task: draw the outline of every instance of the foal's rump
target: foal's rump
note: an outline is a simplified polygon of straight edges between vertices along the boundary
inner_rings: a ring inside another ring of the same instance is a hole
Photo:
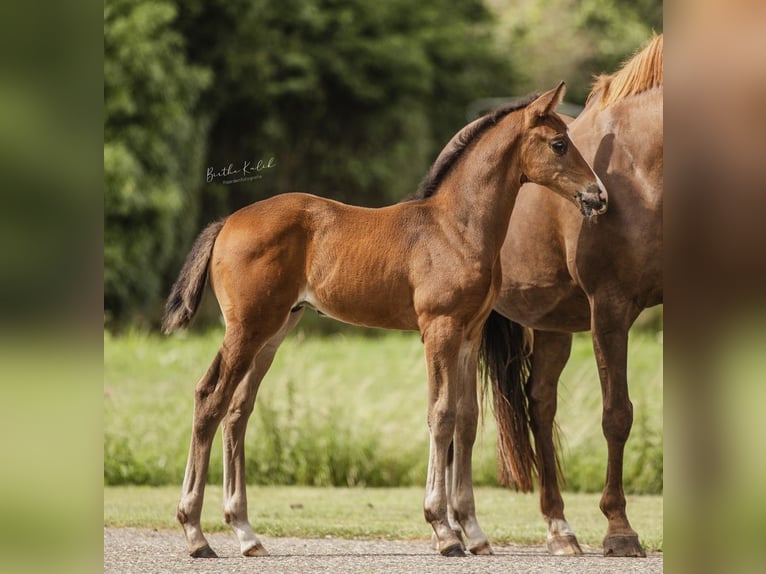
[[[288,193],[252,204],[230,216],[216,241],[211,262],[211,281],[226,321],[245,319],[252,313],[260,318],[265,314],[278,315],[281,321],[292,308],[307,305],[344,322],[382,328],[417,329],[417,321],[411,304],[412,292],[409,269],[412,229],[403,213],[417,208],[398,205],[377,209],[356,207],[308,194]]]

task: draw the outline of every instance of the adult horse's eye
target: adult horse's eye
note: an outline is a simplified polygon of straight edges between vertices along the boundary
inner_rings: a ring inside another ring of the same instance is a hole
[[[559,139],[551,142],[550,146],[557,155],[562,156],[566,153],[567,149],[567,141]]]

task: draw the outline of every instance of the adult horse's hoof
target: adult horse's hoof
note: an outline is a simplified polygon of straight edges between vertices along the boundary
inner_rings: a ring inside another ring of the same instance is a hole
[[[466,555],[462,548],[460,544],[455,544],[441,551],[441,554],[446,557],[465,557]]]
[[[218,558],[218,555],[212,549],[209,545],[205,545],[190,552],[190,556],[194,558]]]
[[[269,554],[263,545],[259,542],[253,546],[243,551],[242,550],[242,555],[248,557],[268,556]]]
[[[484,542],[472,548],[470,548],[470,552],[475,555],[493,555],[494,553],[489,543],[490,542]]]
[[[640,544],[637,535],[614,535],[605,537],[603,542],[604,556],[625,557],[646,557],[646,553]]]
[[[573,556],[582,555],[583,552],[577,540],[575,535],[562,535],[560,536],[555,536],[547,540],[547,546],[551,555],[558,556]]]

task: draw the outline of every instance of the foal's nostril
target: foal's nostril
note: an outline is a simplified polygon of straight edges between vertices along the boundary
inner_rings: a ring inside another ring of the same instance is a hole
[[[607,210],[607,196],[605,191],[600,185],[591,185],[584,191],[578,191],[575,195],[576,200],[583,214],[590,216],[595,215],[603,215]]]
[[[600,214],[605,212],[608,204],[608,199],[606,191],[602,185],[596,184],[588,186],[587,202],[593,210]]]

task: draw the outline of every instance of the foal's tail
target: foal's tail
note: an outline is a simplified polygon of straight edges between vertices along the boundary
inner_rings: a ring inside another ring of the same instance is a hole
[[[187,326],[198,309],[206,282],[209,262],[215,241],[226,220],[222,219],[207,226],[197,237],[176,281],[173,286],[165,306],[165,311],[162,323],[162,330],[166,334]]]
[[[532,356],[523,326],[507,319],[493,310],[484,325],[480,356],[485,396],[487,386],[492,384],[494,413],[497,421],[498,437],[497,449],[498,463],[498,480],[505,486],[513,485],[523,492],[531,492],[533,488],[533,477],[537,470],[536,459],[530,438],[530,427],[526,386],[529,378]]]

